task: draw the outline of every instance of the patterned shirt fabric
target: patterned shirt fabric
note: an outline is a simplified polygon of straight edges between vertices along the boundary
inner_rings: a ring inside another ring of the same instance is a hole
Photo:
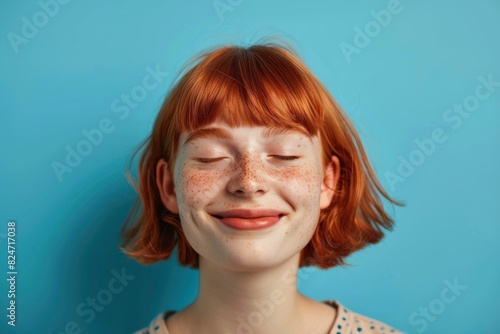
[[[362,334],[366,333],[371,334],[404,334],[404,333],[386,324],[379,321],[354,312],[350,310],[337,301],[333,300],[323,302],[337,309],[337,315],[333,325],[328,334]],[[134,332],[134,334],[170,334],[165,324],[165,319],[166,319],[177,311],[166,311],[161,313],[156,317],[152,321],[148,327],[138,331]]]

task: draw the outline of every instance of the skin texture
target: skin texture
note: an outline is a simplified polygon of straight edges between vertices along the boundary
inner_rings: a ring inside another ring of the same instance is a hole
[[[307,298],[296,290],[297,273],[301,250],[310,240],[318,222],[320,210],[331,204],[339,173],[339,161],[334,155],[323,171],[321,157],[321,141],[318,136],[310,137],[297,131],[264,136],[267,127],[230,127],[223,123],[214,123],[206,127],[222,129],[211,135],[208,131],[186,143],[190,133],[181,133],[175,165],[171,168],[164,159],[157,164],[157,183],[162,200],[167,209],[180,215],[182,227],[188,241],[200,256],[200,291],[197,299],[185,309],[167,319],[167,326],[172,334],[183,333],[238,333],[238,329],[243,333],[242,322],[247,321],[250,314],[259,310],[258,303],[269,305],[262,321],[249,324],[253,333],[327,333],[335,319],[336,311],[331,307]],[[252,209],[275,209],[285,214],[278,223],[265,229],[244,231],[229,228],[209,213],[239,208]]]

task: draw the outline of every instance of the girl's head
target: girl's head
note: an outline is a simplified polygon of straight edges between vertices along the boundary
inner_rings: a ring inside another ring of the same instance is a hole
[[[269,43],[247,47],[226,46],[201,54],[168,94],[156,120],[152,133],[144,145],[139,167],[138,200],[128,219],[128,223],[136,223],[131,228],[123,230],[122,250],[142,263],[151,263],[168,258],[177,244],[179,263],[197,268],[199,264],[199,254],[222,265],[252,268],[269,265],[301,252],[300,265],[315,265],[324,268],[345,264],[344,259],[353,252],[378,241],[383,237],[382,228],[391,229],[393,221],[384,211],[380,195],[395,204],[400,204],[389,197],[375,177],[354,127],[330,94],[289,47]],[[276,215],[280,222],[268,228],[249,231],[236,230],[226,226],[222,217],[232,209],[275,210],[265,215]]]

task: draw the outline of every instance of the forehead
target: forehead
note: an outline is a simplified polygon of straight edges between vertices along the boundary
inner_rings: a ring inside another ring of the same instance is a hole
[[[240,127],[232,127],[227,125],[213,124],[212,125],[194,130],[189,132],[182,132],[180,143],[184,146],[198,139],[204,138],[221,139],[233,139],[241,133],[258,136],[259,138],[266,139],[281,136],[293,135],[303,137],[311,138],[305,129],[296,128],[274,127],[255,126],[251,127],[246,126]]]

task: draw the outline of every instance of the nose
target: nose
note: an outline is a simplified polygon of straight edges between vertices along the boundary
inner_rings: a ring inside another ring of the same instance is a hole
[[[252,155],[247,154],[238,158],[235,170],[230,179],[227,186],[228,191],[238,196],[251,196],[262,195],[268,191],[268,185],[266,178],[265,168],[261,159],[257,154]]]

